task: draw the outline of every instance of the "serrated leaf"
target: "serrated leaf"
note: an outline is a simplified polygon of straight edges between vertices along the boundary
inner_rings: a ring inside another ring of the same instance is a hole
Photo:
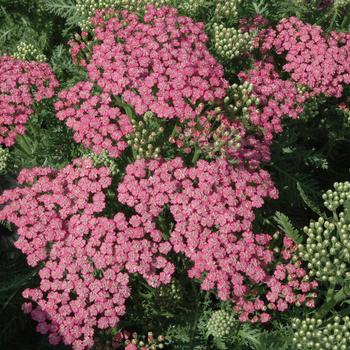
[[[248,345],[253,348],[258,348],[261,344],[260,339],[261,333],[256,329],[251,328],[248,326],[244,326],[239,330],[238,334],[238,338],[239,338],[241,343]]]
[[[215,336],[214,341],[214,342],[216,346],[219,350],[227,350],[227,348],[224,342],[219,338],[216,338]]]
[[[313,201],[309,198],[299,182],[297,182],[297,188],[301,197],[306,205],[319,216],[323,216],[322,212],[321,211]]]
[[[294,242],[300,244],[303,240],[297,229],[295,229],[289,218],[284,214],[280,212],[277,211],[275,214],[274,219],[277,224],[278,224],[278,228],[288,235]]]

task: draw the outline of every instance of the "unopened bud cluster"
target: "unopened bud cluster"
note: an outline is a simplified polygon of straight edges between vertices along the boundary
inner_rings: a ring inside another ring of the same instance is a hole
[[[180,6],[180,8],[184,13],[185,14],[189,16],[196,16],[201,8],[205,5],[206,1],[207,0],[180,0],[179,8]]]
[[[0,174],[4,172],[7,167],[7,165],[9,157],[9,153],[8,149],[4,148],[6,149],[0,147]]]
[[[228,90],[227,95],[224,100],[225,106],[229,114],[233,114],[235,116],[242,116],[244,120],[249,118],[249,107],[254,106],[259,106],[260,102],[259,99],[252,94],[253,89],[253,85],[247,81],[240,85],[234,83]]]
[[[116,175],[119,171],[119,170],[115,161],[108,156],[108,152],[103,150],[100,154],[96,154],[92,152],[90,152],[84,155],[85,159],[87,157],[92,159],[95,167],[99,168],[100,167],[107,167],[110,171],[112,176]]]
[[[344,205],[344,203],[350,200],[350,181],[345,181],[347,182],[338,182],[334,183],[334,191],[330,190],[323,194],[322,199],[323,197],[325,207],[332,211],[336,211],[338,207]]]
[[[166,309],[173,308],[183,300],[183,294],[182,290],[181,285],[177,280],[173,279],[170,283],[171,284],[163,285],[159,288],[158,294],[158,298],[157,299],[159,303],[161,308]]]
[[[138,12],[143,11],[145,6],[149,4],[159,7],[170,4],[172,0],[77,0],[76,5],[77,12],[79,16],[83,19],[79,24],[82,29],[86,29],[89,28],[89,19],[93,16],[97,9],[104,9],[108,8],[119,9],[125,9],[130,11],[134,11]]]
[[[242,2],[242,0],[217,0],[216,3],[215,13],[215,17],[219,18],[223,18],[231,20],[239,18],[238,17],[238,12],[239,6]]]
[[[319,107],[318,98],[315,97],[310,99],[306,102],[305,103],[303,107],[303,111],[300,117],[302,120],[307,121],[308,121],[316,117],[319,113]]]
[[[241,138],[237,130],[228,126],[221,122],[218,127],[213,131],[212,136],[212,142],[202,146],[202,149],[208,158],[212,159],[217,158],[229,158],[228,153],[239,149],[241,145],[240,142]]]
[[[215,50],[218,56],[224,58],[222,59],[230,60],[240,56],[244,53],[251,51],[253,48],[251,37],[251,35],[247,32],[244,33],[239,30],[232,27],[227,29],[223,24],[214,23],[213,27],[213,31],[214,37],[213,36]]]
[[[295,346],[295,349],[310,350],[348,350],[350,347],[350,318],[347,316],[343,317],[335,316],[335,317],[325,322],[318,318],[307,317],[305,320],[295,319],[292,325],[294,332],[293,342]]]
[[[235,320],[234,315],[224,310],[219,310],[214,312],[213,312],[210,318],[207,323],[207,334],[219,338],[223,338],[227,336],[233,331],[235,324]]]
[[[317,222],[312,221],[308,227],[304,227],[304,231],[308,236],[306,243],[307,244],[299,246],[299,255],[303,260],[308,262],[309,275],[323,281],[334,283],[344,277],[345,273],[348,269],[348,266],[346,262],[350,256],[350,242],[343,242],[337,233],[337,228],[334,223],[324,219],[323,217],[320,217]],[[346,257],[345,261],[341,258]]]
[[[323,196],[325,206],[334,213],[333,217],[328,219],[321,217],[316,221],[312,220],[308,226],[304,227],[304,231],[308,237],[305,244],[299,244],[299,255],[303,260],[308,262],[309,275],[322,281],[342,284],[345,277],[350,277],[350,222],[346,219],[347,211],[346,206],[343,211],[336,213],[335,210],[350,200],[350,182],[334,183],[335,191],[329,190]]]
[[[348,6],[350,6],[350,0],[334,0],[334,7],[342,9]]]
[[[89,19],[93,16],[97,9],[112,8],[120,1],[117,0],[77,0],[76,3],[76,9],[77,13],[82,20],[78,23],[82,29],[87,29],[89,26]]]
[[[189,154],[195,148],[201,149],[202,156],[208,159],[223,158],[227,159],[231,153],[238,150],[241,147],[239,131],[233,128],[225,122],[221,109],[218,107],[216,111],[213,111],[206,116],[202,116],[194,120],[186,121],[180,126],[176,126],[175,131],[172,137],[170,137],[169,142],[176,145],[179,149],[183,149],[185,153]]]
[[[153,332],[148,332],[146,336],[140,335],[136,332],[131,333],[126,331],[122,331],[114,335],[112,349],[119,349],[121,345],[125,345],[125,349],[156,350],[166,348],[166,339],[164,335],[155,336]]]
[[[164,129],[159,123],[161,122],[156,118],[152,112],[146,112],[141,119],[131,120],[134,130],[135,131],[127,136],[127,142],[132,148],[136,159],[150,159],[159,157],[160,152],[161,150],[157,143],[159,143],[159,138],[163,135]]]
[[[45,55],[39,52],[39,50],[33,45],[28,43],[22,42],[20,43],[19,43],[16,49],[16,50],[12,56],[19,60],[26,61],[32,61],[30,60],[41,62],[45,62],[47,59]]]

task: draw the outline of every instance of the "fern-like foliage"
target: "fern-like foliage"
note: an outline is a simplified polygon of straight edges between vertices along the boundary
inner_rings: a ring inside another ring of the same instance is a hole
[[[279,229],[281,230],[297,243],[302,243],[303,238],[302,237],[297,229],[295,229],[291,221],[288,217],[288,216],[282,213],[277,211],[275,214],[274,219],[277,224]]]
[[[317,205],[308,197],[301,184],[298,181],[297,186],[297,188],[300,195],[306,205],[314,212],[319,216],[323,216],[322,212],[321,211]]]

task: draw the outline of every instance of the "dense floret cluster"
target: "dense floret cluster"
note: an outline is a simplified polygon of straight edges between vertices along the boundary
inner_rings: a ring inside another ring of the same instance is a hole
[[[250,122],[255,125],[263,129],[266,140],[272,140],[273,134],[281,132],[282,128],[281,122],[283,117],[289,116],[294,119],[298,118],[303,111],[302,104],[305,100],[305,97],[299,93],[295,85],[292,81],[283,80],[276,71],[273,64],[265,62],[256,62],[253,68],[246,73],[240,73],[240,78],[252,84],[253,86],[253,94],[259,101],[259,109],[252,105],[248,108]]]
[[[222,300],[235,299],[237,310],[242,311],[241,319],[246,320],[260,310],[267,311],[266,306],[260,298],[255,304],[245,299],[251,291],[244,281],[246,277],[252,283],[265,283],[270,292],[266,295],[270,308],[283,311],[288,307],[288,303],[309,302],[309,306],[313,306],[312,297],[307,301],[306,294],[316,286],[314,282],[297,282],[307,274],[298,264],[279,264],[272,276],[268,276],[265,267],[276,259],[269,247],[271,236],[264,234],[258,235],[251,232],[254,216],[253,209],[262,206],[264,197],[277,198],[277,192],[272,183],[268,173],[262,170],[250,172],[242,168],[235,169],[224,160],[218,160],[210,163],[200,160],[195,168],[185,168],[181,159],[177,158],[168,162],[139,160],[127,167],[125,176],[118,188],[118,198],[120,202],[134,208],[137,213],[144,222],[154,222],[167,206],[175,221],[175,226],[169,237],[175,253],[184,253],[195,265],[188,271],[191,278],[202,279],[202,288],[206,290],[217,289],[218,295]],[[291,257],[294,246],[291,241],[285,240],[284,258],[288,261]],[[260,320],[266,322],[270,316],[263,312]],[[300,289],[302,293],[297,297],[294,292]],[[260,319],[256,314],[253,321]],[[283,285],[287,277],[288,285]],[[278,296],[283,289],[283,297]]]
[[[33,108],[34,103],[53,96],[55,90],[59,85],[49,65],[33,61],[21,61],[12,57],[2,56],[0,59],[0,144],[10,147],[14,144],[17,136],[24,134],[26,130],[25,125],[34,111]]]
[[[132,106],[137,114],[142,115],[148,111],[155,113],[160,118],[171,119],[177,117],[181,120],[196,117],[196,104],[203,101],[213,102],[217,99],[224,97],[228,83],[223,77],[223,70],[206,48],[207,37],[204,32],[204,27],[202,23],[195,23],[188,17],[179,16],[176,10],[165,7],[158,9],[148,6],[142,21],[134,14],[123,11],[115,13],[112,18],[105,20],[106,11],[99,11],[93,19],[94,34],[98,44],[94,45],[91,60],[86,66],[90,80],[97,83],[104,93],[123,97],[124,101]]]
[[[332,32],[326,37],[321,27],[304,23],[296,17],[281,20],[275,29],[268,29],[266,34],[263,38],[262,50],[274,49],[277,54],[285,54],[286,64],[282,67],[286,72],[290,73],[292,79],[299,84],[307,86],[311,90],[310,94],[315,95],[324,94],[330,96],[341,97],[343,90],[343,85],[350,83],[350,68],[348,63],[350,56],[350,33]]]
[[[103,151],[107,151],[110,157],[117,158],[126,149],[128,145],[124,137],[133,131],[132,125],[127,115],[123,113],[118,107],[113,107],[113,101],[109,94],[94,92],[94,84],[90,82],[80,82],[72,88],[68,90],[61,91],[57,96],[61,99],[54,104],[57,111],[57,118],[65,122],[67,126],[74,130],[74,141],[81,143],[87,148],[91,148],[94,153],[99,154]]]

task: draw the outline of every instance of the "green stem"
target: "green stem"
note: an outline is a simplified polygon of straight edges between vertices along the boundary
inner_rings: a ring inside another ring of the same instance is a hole
[[[195,305],[195,311],[194,320],[192,324],[191,331],[191,337],[190,337],[192,346],[194,344],[194,340],[198,323],[199,315],[199,305],[198,307],[199,302],[198,293],[193,281],[191,281],[191,285],[195,296],[195,301],[194,299]]]

